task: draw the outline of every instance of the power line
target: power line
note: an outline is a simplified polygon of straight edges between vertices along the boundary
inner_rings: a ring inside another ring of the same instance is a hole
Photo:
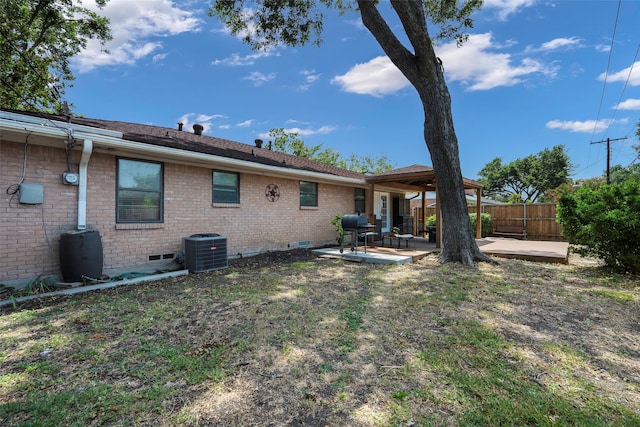
[[[607,128],[607,132],[613,121],[618,111],[620,105],[622,101],[622,98],[625,92],[630,79],[632,75],[636,60],[640,51],[640,43],[639,43],[636,50],[634,57],[629,68],[629,72],[626,79],[617,104],[616,104],[612,118]]]
[[[591,144],[595,144],[607,142],[607,154],[606,175],[606,183],[610,185],[610,162],[611,154],[610,143],[613,141],[624,140],[628,138],[626,136],[622,138],[618,138],[614,139],[608,138],[605,140],[597,141],[595,142],[591,142]]]
[[[619,0],[618,5],[611,42],[611,46],[609,51],[609,55],[604,80],[597,116],[594,124],[594,128],[592,136],[592,139],[596,132],[601,111],[607,84],[611,62],[616,33],[619,16],[621,4],[621,0]]]
[[[622,99],[631,77],[638,55],[640,51],[640,43],[639,43],[636,50],[635,54],[630,67],[629,66],[629,71],[619,98],[614,110],[614,112],[605,132],[605,136],[611,126],[622,102]],[[619,148],[617,152],[616,157],[620,154],[621,148]],[[625,133],[628,135],[630,132]]]

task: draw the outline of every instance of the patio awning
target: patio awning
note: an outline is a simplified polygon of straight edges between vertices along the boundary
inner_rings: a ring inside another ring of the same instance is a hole
[[[415,192],[436,191],[436,180],[435,173],[432,167],[421,165],[414,165],[406,167],[400,168],[365,177],[368,184],[378,184],[397,189],[406,192]],[[465,189],[483,189],[483,183],[463,177],[463,184]]]
[[[371,191],[376,191],[376,186],[387,189],[391,189],[400,193],[421,192],[423,203],[422,210],[422,223],[426,222],[425,213],[425,193],[431,191],[438,193],[435,172],[432,167],[423,165],[411,165],[411,166],[400,168],[385,172],[367,176],[366,181],[371,187]],[[477,203],[476,204],[476,212],[478,216],[476,223],[476,238],[481,238],[481,222],[479,219],[481,212],[483,183],[463,177],[463,185],[465,189],[476,190]],[[439,248],[441,244],[441,232],[440,210],[439,203],[436,195],[436,208],[437,222],[436,244]]]

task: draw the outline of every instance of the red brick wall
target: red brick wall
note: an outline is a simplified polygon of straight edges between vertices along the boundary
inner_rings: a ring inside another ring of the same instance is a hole
[[[268,177],[242,173],[240,177],[240,204],[232,207],[221,207],[212,203],[212,169],[164,163],[164,222],[160,224],[115,224],[115,200],[116,156],[94,152],[89,161],[87,191],[87,228],[100,231],[104,255],[104,272],[108,274],[110,270],[141,266],[161,265],[168,260],[149,262],[148,255],[175,253],[181,250],[182,238],[197,233],[217,233],[227,237],[229,257],[252,255],[259,252],[287,249],[292,242],[310,241],[311,247],[335,242],[335,230],[330,221],[337,213],[348,213],[354,210],[354,188],[318,183],[318,209],[303,209],[299,208],[299,180]],[[33,278],[39,275],[60,275],[59,258],[59,240],[62,233],[76,229],[78,187],[62,184],[61,175],[68,169],[64,150],[30,145],[27,149],[27,165],[25,182],[44,184],[44,203],[40,205],[19,204],[17,193],[14,197],[3,192],[0,213],[0,282]],[[23,144],[0,141],[0,179],[4,189],[19,182],[23,172]],[[276,184],[280,190],[280,199],[272,203],[264,196],[267,184]],[[71,157],[72,171],[77,172],[81,152],[73,150]]]

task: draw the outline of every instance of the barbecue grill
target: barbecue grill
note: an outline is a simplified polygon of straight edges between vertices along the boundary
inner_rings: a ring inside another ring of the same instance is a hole
[[[358,247],[358,238],[364,236],[364,248],[366,253],[368,235],[369,236],[376,234],[371,231],[376,226],[368,223],[368,219],[366,215],[356,214],[347,214],[342,216],[341,224],[345,234],[350,232],[351,238],[351,251],[357,253]],[[345,239],[343,235],[340,252],[343,253]]]

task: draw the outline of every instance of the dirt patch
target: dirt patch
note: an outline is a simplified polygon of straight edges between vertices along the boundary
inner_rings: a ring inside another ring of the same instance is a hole
[[[312,253],[312,249],[306,248],[299,248],[287,251],[276,251],[268,252],[249,257],[237,258],[229,260],[229,264],[234,267],[243,268],[251,267],[256,268],[270,267],[279,265],[284,263],[301,262],[305,262],[313,260],[318,257]]]
[[[0,394],[6,402],[16,402],[15,413],[0,410],[0,421],[52,424],[222,425],[315,426],[554,424],[580,425],[586,418],[596,425],[633,424],[640,419],[640,288],[636,277],[607,274],[596,261],[572,256],[569,266],[500,259],[496,265],[482,263],[475,269],[453,264],[440,265],[433,254],[412,265],[384,266],[318,258],[308,248],[232,260],[227,269],[69,297],[36,301],[0,316],[2,358]],[[87,390],[107,387],[111,392],[61,419],[33,418],[32,401],[43,407],[51,396],[70,395],[74,406]],[[543,401],[540,409],[528,408]]]

